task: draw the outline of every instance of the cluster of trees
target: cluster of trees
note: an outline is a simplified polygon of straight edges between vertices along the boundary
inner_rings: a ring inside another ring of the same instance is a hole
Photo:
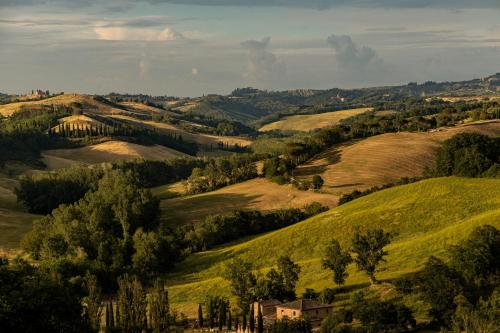
[[[123,333],[158,332],[158,333],[169,332],[187,324],[185,317],[179,317],[170,308],[168,293],[163,280],[157,279],[149,285],[145,285],[135,276],[127,274],[117,277],[117,293],[111,293],[102,287],[97,277],[88,272],[79,278],[69,279],[62,279],[22,260],[17,259],[11,262],[0,258],[0,296],[1,300],[0,313],[0,324],[3,331],[14,333],[59,332],[91,333],[100,331]]]
[[[137,183],[143,187],[149,188],[187,179],[195,168],[202,168],[209,162],[205,159],[193,158],[176,158],[164,161],[140,160],[119,161],[113,164],[113,169],[120,170],[126,172],[130,172]]]
[[[0,312],[0,325],[2,331],[15,333],[56,332],[69,332],[82,333],[91,332],[91,326],[87,316],[83,316],[84,308],[82,304],[80,294],[68,284],[62,283],[22,260],[15,260],[9,263],[6,259],[0,258],[0,297],[1,301]]]
[[[335,311],[322,322],[320,332],[323,333],[361,333],[396,332],[404,332],[412,330],[416,328],[416,321],[411,310],[405,305],[399,302],[392,300],[366,300],[364,292],[357,292],[352,297],[351,302],[351,306]],[[360,324],[353,325],[355,318]]]
[[[237,299],[237,304],[242,316],[242,327],[246,328],[247,318],[248,316],[250,331],[253,332],[255,316],[253,302],[258,301],[276,299],[284,301],[288,301],[296,299],[295,289],[300,273],[300,266],[293,262],[288,256],[283,256],[278,259],[277,265],[277,269],[273,268],[264,276],[256,276],[253,271],[254,267],[250,262],[237,258],[227,264],[224,271],[224,276],[230,283],[232,293]],[[261,317],[260,307],[258,316]],[[259,326],[261,323],[261,319],[259,319]]]
[[[55,148],[62,146],[68,146],[68,143],[64,140],[47,137],[46,133],[47,129],[59,118],[71,114],[71,111],[64,107],[54,106],[47,110],[41,110],[37,111],[31,110],[18,112],[7,118],[0,120],[0,168],[7,161],[12,160],[25,162],[39,166],[44,166],[39,160],[41,150]]]
[[[112,170],[116,170],[131,174],[130,178],[140,187],[153,187],[185,179],[189,176],[194,168],[202,167],[208,162],[203,159],[177,158],[172,160],[160,161],[140,160],[120,161],[107,166],[94,166],[90,167],[76,166],[48,173],[43,173],[20,177],[19,187],[15,190],[19,202],[26,206],[31,213],[42,214],[48,214],[61,204],[70,204],[82,199],[87,192],[96,190],[98,182],[104,175]]]
[[[178,321],[175,313],[171,311],[169,303],[168,292],[163,281],[159,279],[155,280],[148,290],[137,277],[126,274],[118,278],[118,288],[115,297],[110,298],[105,296],[99,286],[95,277],[87,275],[84,283],[86,288],[86,296],[82,299],[86,306],[86,314],[88,315],[94,331],[99,332],[103,328],[109,332],[138,333],[146,331],[149,332],[170,332],[172,328],[185,325],[184,320]]]
[[[28,208],[29,213],[42,214],[48,214],[61,204],[71,204],[81,199],[89,191],[93,191],[97,189],[97,184],[104,174],[104,170],[98,167],[94,168],[90,168],[82,166],[77,166],[66,169],[62,169],[56,172],[20,177],[18,186],[15,191],[18,201]]]
[[[206,319],[204,318],[201,304],[199,304],[198,312],[197,325],[198,328],[202,328],[206,325],[203,324],[206,323],[209,328],[212,329],[216,326],[221,332],[224,326],[229,330],[232,330],[233,326],[233,321],[230,303],[228,299],[224,297],[219,296],[207,295],[204,303],[205,307]]]
[[[240,182],[257,177],[256,156],[244,154],[239,156],[235,154],[228,157],[222,157],[208,161],[206,165],[202,168],[194,168],[190,177],[187,179],[186,184],[187,193],[191,194],[207,192],[215,190],[224,186]]]
[[[279,229],[296,223],[327,210],[328,208],[316,202],[307,205],[302,209],[282,209],[268,213],[264,213],[257,211],[236,211],[226,215],[216,215],[207,217],[204,222],[194,225],[186,226],[182,228],[182,232],[186,246],[190,252],[204,251],[218,245],[233,241],[243,237],[257,234]]]
[[[372,284],[377,283],[375,273],[378,265],[384,261],[384,257],[389,253],[383,249],[391,242],[391,235],[382,229],[370,229],[363,233],[359,228],[356,228],[352,238],[349,250],[344,250],[336,239],[331,240],[325,251],[325,256],[322,262],[323,269],[330,269],[333,274],[333,280],[338,286],[342,286],[348,276],[347,266],[354,261],[359,271],[364,271],[368,276]],[[350,252],[356,255],[352,257]]]
[[[116,278],[125,273],[135,273],[142,278],[147,279],[170,269],[179,258],[179,246],[169,231],[158,227],[159,201],[151,195],[150,191],[138,187],[130,175],[117,171],[111,171],[99,180],[96,190],[87,192],[83,198],[77,202],[69,205],[61,205],[45,217],[34,222],[32,229],[22,240],[22,247],[35,258],[40,260],[40,266],[67,279],[81,276],[86,270],[99,277],[100,282],[111,291],[115,288]]]
[[[436,174],[439,176],[447,176],[454,175],[468,177],[474,177],[487,176],[494,177],[500,174],[500,138],[491,138],[485,135],[474,133],[460,133],[445,141],[438,151],[436,161]]]
[[[500,231],[491,225],[485,225],[474,229],[468,238],[457,245],[451,247],[448,251],[449,262],[445,262],[437,257],[430,257],[421,271],[396,281],[395,284],[402,293],[414,293],[430,306],[429,314],[433,320],[434,325],[458,331],[477,332],[494,332],[493,328],[498,328],[498,320],[500,312],[500,289],[498,285],[500,278]]]

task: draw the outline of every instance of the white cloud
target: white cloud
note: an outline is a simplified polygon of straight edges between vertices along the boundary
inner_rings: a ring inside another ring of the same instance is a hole
[[[254,40],[250,40],[242,42],[241,45],[248,50],[248,60],[247,71],[244,75],[244,78],[248,79],[252,83],[275,81],[279,81],[286,76],[286,65],[276,57],[276,55],[269,51],[270,37],[266,37],[260,41]]]
[[[112,41],[168,41],[179,40],[184,38],[182,34],[167,26],[163,30],[159,30],[150,28],[141,28],[119,27],[98,27],[94,28],[94,31],[97,35],[98,39]]]

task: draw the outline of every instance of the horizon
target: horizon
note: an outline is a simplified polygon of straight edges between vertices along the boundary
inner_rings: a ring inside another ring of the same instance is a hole
[[[0,2],[0,70],[4,79],[0,81],[0,92],[19,93],[38,88],[53,91],[73,91],[86,94],[106,94],[113,91],[162,95],[192,97],[210,94],[228,94],[237,87],[254,87],[258,89],[277,91],[300,89],[324,90],[334,87],[345,89],[404,84],[408,82],[443,81],[459,81],[488,76],[498,71],[500,55],[500,25],[498,21],[500,5],[497,1],[483,0],[473,2],[440,0],[430,4],[423,0],[364,0],[352,5],[343,1],[321,0],[312,1],[286,0],[265,2],[189,0],[119,1],[24,0]]]

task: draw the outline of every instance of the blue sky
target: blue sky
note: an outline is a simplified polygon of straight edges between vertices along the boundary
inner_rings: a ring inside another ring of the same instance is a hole
[[[195,96],[210,93],[228,93],[234,88],[246,86],[277,90],[304,88],[358,87],[428,81],[458,80],[484,76],[500,71],[500,0],[373,0],[257,0],[251,1],[237,0],[0,0],[0,92],[21,93],[37,88],[71,92],[94,93],[122,92]]]

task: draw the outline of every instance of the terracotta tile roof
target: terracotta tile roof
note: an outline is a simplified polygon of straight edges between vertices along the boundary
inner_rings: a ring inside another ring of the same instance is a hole
[[[327,304],[323,304],[318,302],[314,300],[304,299],[300,299],[302,300],[298,300],[291,302],[278,305],[278,307],[282,308],[286,308],[298,310],[306,310],[320,308],[331,307],[331,305]]]
[[[261,305],[265,307],[270,306],[280,305],[281,303],[281,302],[275,299],[270,299],[272,300],[265,300],[260,302]]]

